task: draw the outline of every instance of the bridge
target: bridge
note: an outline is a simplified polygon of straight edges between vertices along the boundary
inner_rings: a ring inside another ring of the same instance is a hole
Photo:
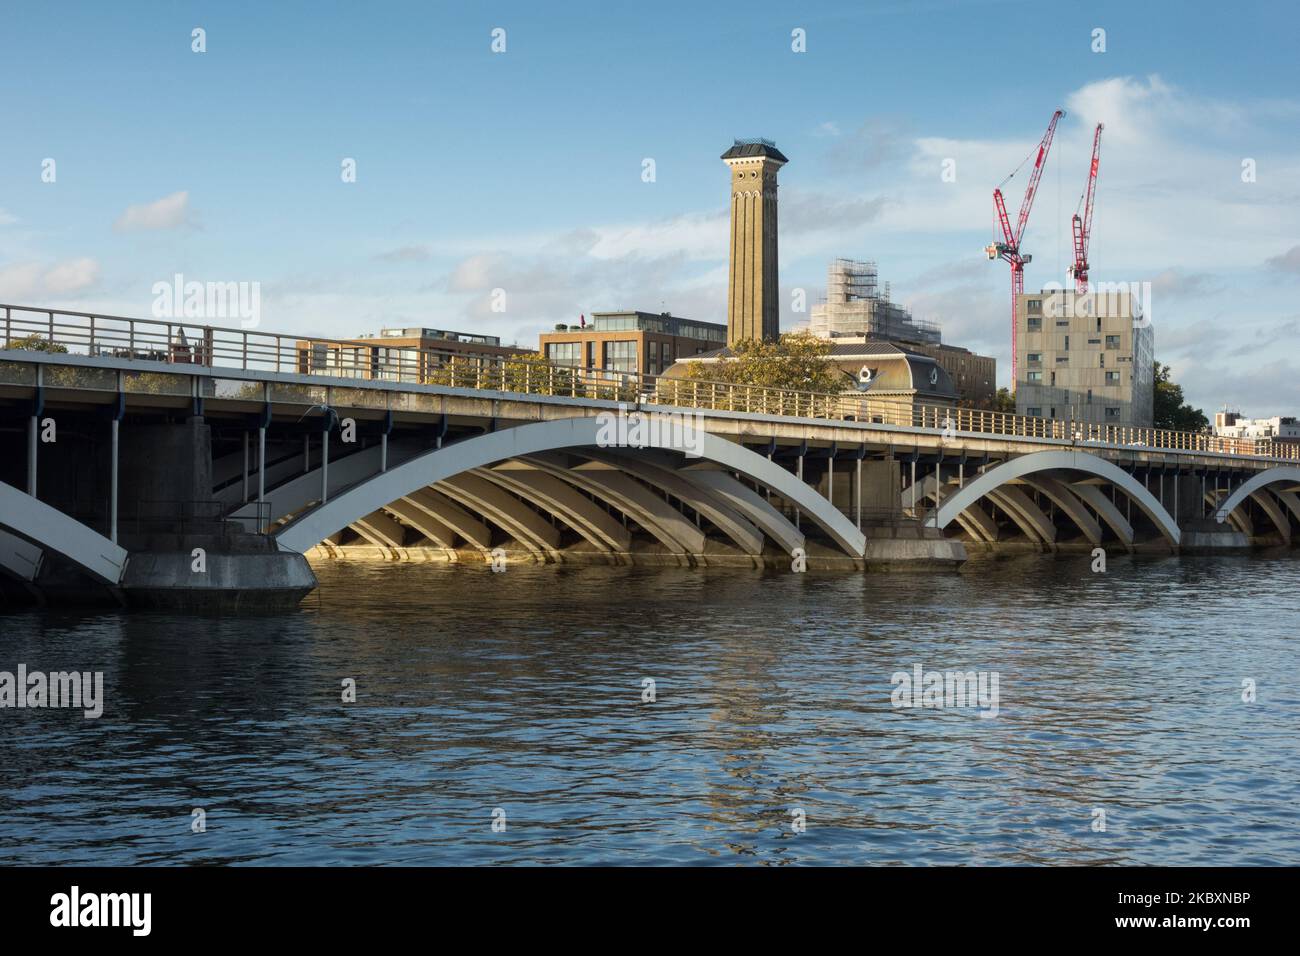
[[[523,357],[384,347],[244,329],[0,305],[0,572],[10,593],[67,595],[97,589],[146,601],[274,593],[294,601],[315,584],[303,555],[427,559],[837,568],[953,566],[976,552],[1094,550],[1177,552],[1290,546],[1300,518],[1300,449],[1295,444],[1024,417],[1005,413],[577,368]]]

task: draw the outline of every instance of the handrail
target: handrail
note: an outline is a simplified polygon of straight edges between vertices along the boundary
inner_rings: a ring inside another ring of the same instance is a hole
[[[1022,416],[1012,413],[924,404],[856,393],[834,394],[694,379],[675,378],[609,369],[589,369],[551,362],[524,349],[515,354],[468,344],[462,349],[418,348],[391,345],[382,339],[331,339],[205,325],[178,320],[142,319],[3,304],[3,348],[20,339],[59,346],[72,354],[228,368],[501,391],[817,419],[862,421],[892,426],[1086,444],[1124,445],[1149,449],[1300,460],[1300,443],[1223,437],[1201,433]]]

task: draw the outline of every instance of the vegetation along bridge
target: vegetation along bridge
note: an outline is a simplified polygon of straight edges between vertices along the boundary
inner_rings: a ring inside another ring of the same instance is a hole
[[[1300,517],[1300,450],[1293,444],[1057,421],[984,411],[574,368],[529,355],[506,357],[365,345],[247,330],[0,305],[0,588],[11,597],[114,597],[147,604],[296,601],[316,584],[305,555],[484,561],[498,571],[517,561],[804,567],[953,566],[975,551],[1187,551],[1290,545]]]

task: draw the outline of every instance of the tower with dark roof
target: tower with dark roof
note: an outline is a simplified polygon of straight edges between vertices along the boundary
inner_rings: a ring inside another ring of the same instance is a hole
[[[731,168],[731,220],[728,304],[728,346],[746,339],[774,340],[779,337],[779,304],[777,238],[777,172],[788,160],[771,141],[760,139],[737,140],[720,158]]]

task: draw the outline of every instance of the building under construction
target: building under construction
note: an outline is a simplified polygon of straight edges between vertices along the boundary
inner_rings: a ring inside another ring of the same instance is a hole
[[[828,269],[826,302],[813,305],[809,329],[813,334],[823,337],[846,335],[863,335],[882,340],[938,345],[941,340],[940,328],[932,322],[914,319],[908,310],[890,301],[888,281],[881,291],[876,262],[836,258]]]

